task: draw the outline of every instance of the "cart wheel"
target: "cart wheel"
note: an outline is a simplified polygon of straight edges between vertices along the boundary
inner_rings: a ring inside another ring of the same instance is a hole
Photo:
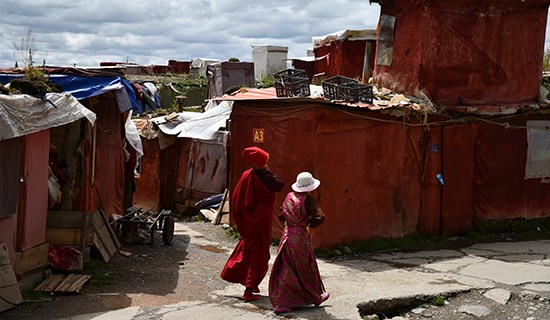
[[[170,245],[172,241],[174,234],[174,218],[171,216],[166,216],[164,219],[162,229],[162,235],[163,243],[166,245]]]

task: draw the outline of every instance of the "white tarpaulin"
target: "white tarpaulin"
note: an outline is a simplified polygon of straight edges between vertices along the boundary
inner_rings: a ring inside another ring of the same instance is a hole
[[[329,43],[340,40],[348,40],[352,41],[363,40],[371,40],[375,41],[377,38],[377,31],[374,29],[352,30],[347,29],[322,36],[312,38],[313,46],[315,48],[323,47]]]
[[[202,77],[206,77],[207,75],[207,66],[209,65],[216,64],[221,62],[223,61],[215,59],[197,58],[193,58],[191,62],[190,68],[197,71],[198,75]]]
[[[201,140],[214,140],[218,138],[218,132],[220,128],[226,126],[226,120],[229,118],[232,108],[233,101],[222,101],[220,104],[202,113],[194,112],[179,112],[177,117],[169,121],[166,120],[166,117],[158,117],[151,120],[158,125],[160,130],[167,135],[176,135],[180,138],[189,138]]]
[[[69,93],[49,93],[45,95],[47,101],[26,94],[10,95],[0,94],[0,140],[4,140],[37,132],[50,128],[64,125],[78,120],[84,117],[93,125],[96,119],[96,114],[86,108],[73,96]]]
[[[527,139],[528,149],[525,172],[525,179],[534,178],[542,178],[546,183],[550,177],[550,121],[540,120],[531,120],[526,122],[527,126]]]

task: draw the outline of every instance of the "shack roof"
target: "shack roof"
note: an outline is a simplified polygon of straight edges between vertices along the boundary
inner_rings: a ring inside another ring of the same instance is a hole
[[[313,37],[313,47],[316,48],[322,47],[332,42],[340,40],[348,40],[353,41],[364,40],[368,40],[377,41],[377,31],[374,29],[368,29],[356,30],[346,29],[336,32],[332,33],[322,36]]]

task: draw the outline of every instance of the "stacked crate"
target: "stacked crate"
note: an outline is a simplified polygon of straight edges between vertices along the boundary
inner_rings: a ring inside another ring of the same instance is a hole
[[[309,80],[305,74],[305,70],[297,69],[288,69],[281,71],[274,74],[275,80],[275,86],[277,97],[305,97],[310,96]]]
[[[334,76],[323,81],[322,85],[324,93],[324,97],[329,100],[352,102],[360,102],[370,104],[373,102],[373,90],[372,85],[360,84],[354,79],[342,76]]]

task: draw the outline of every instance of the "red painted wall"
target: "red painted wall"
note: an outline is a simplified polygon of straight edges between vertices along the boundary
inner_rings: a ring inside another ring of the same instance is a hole
[[[428,118],[428,126],[408,126],[409,119],[384,115],[377,111],[350,108],[303,100],[254,101],[235,101],[231,117],[230,191],[234,188],[242,172],[249,167],[240,156],[243,148],[253,145],[252,129],[264,129],[265,142],[257,145],[270,153],[269,167],[286,182],[285,189],[277,194],[274,209],[274,238],[280,235],[282,227],[275,214],[299,171],[309,171],[320,180],[320,203],[327,217],[325,224],[311,231],[315,247],[325,247],[380,237],[395,238],[419,232],[424,234],[449,236],[463,234],[471,229],[476,220],[488,220],[550,217],[550,185],[538,179],[524,179],[527,147],[525,120],[550,120],[550,115],[536,114],[511,116],[502,121],[492,117],[493,124],[470,119],[468,123],[445,122],[442,116]],[[445,185],[440,185],[436,177],[437,173],[443,173]],[[507,129],[497,123],[506,122],[516,127]]]
[[[436,103],[445,106],[531,103],[537,100],[541,80],[548,5],[548,0],[541,0],[516,2],[508,1],[459,1],[449,2],[400,0],[381,2],[381,15],[395,16],[393,59],[391,66],[375,65],[374,82],[397,91],[418,96],[421,90]]]

